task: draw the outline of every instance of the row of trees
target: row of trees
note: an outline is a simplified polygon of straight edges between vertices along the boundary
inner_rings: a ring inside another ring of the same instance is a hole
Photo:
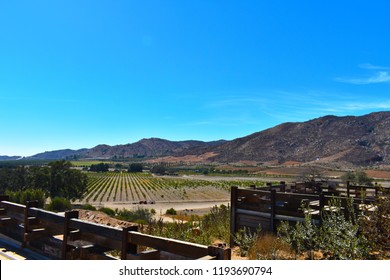
[[[109,171],[110,165],[106,163],[100,163],[98,164],[93,164],[90,166],[89,171],[96,172],[105,172]],[[143,171],[143,167],[142,163],[131,163],[129,166],[127,171],[130,172],[141,172]],[[115,166],[116,170],[121,169],[122,169],[123,165],[121,164],[116,164]]]
[[[63,197],[69,199],[80,199],[87,189],[88,178],[87,175],[78,170],[72,169],[72,164],[68,161],[63,161],[50,162],[47,166],[24,166],[6,167],[0,168],[0,193],[23,191],[29,189],[39,189],[43,191],[46,196],[55,197]]]

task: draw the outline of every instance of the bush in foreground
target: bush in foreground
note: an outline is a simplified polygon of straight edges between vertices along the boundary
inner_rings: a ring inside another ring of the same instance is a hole
[[[71,203],[68,199],[61,197],[56,197],[51,200],[47,207],[47,210],[55,212],[62,212],[73,209],[72,208]]]
[[[27,201],[38,201],[38,206],[39,208],[43,208],[46,199],[45,197],[45,193],[43,190],[39,189],[28,189],[24,190],[18,191],[11,192],[13,191],[7,191],[5,194],[9,196],[9,200],[13,202],[25,205]]]

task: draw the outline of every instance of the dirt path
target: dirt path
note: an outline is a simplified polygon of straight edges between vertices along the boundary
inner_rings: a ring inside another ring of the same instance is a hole
[[[186,211],[190,216],[191,214],[198,215],[202,215],[208,213],[213,206],[219,206],[223,204],[227,206],[230,205],[230,200],[216,200],[210,201],[200,200],[198,201],[177,201],[161,202],[157,202],[154,204],[137,204],[114,202],[107,202],[100,205],[95,205],[98,207],[108,207],[114,209],[118,208],[119,210],[123,209],[132,210],[137,210],[138,208],[149,209],[155,209],[156,213],[155,218],[159,219],[161,217],[165,221],[171,221],[173,220],[165,215],[167,209],[173,208],[177,211]]]

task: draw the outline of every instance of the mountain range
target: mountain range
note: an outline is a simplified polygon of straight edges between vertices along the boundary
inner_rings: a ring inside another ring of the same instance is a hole
[[[382,111],[360,116],[351,116],[339,117],[330,115],[303,122],[289,122],[240,138],[229,141],[221,140],[209,142],[191,140],[185,141],[172,141],[156,138],[143,139],[135,143],[115,146],[101,145],[88,149],[72,150],[68,149],[41,153],[30,157],[30,159],[77,159],[81,158],[110,159],[135,158],[164,160],[168,159],[184,160],[190,156],[197,158],[201,161],[221,163],[231,163],[243,161],[250,161],[259,163],[272,161],[280,163],[291,161],[303,163],[313,162],[332,163],[345,163],[358,166],[377,165],[390,165],[390,111]]]

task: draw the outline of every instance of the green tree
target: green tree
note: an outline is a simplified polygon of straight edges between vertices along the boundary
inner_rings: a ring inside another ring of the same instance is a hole
[[[46,199],[44,190],[38,189],[31,189],[29,188],[25,190],[13,191],[7,191],[5,194],[9,196],[9,200],[16,203],[22,204],[26,204],[27,201],[38,201],[38,207],[43,207]]]
[[[166,170],[166,167],[162,164],[158,164],[160,165],[156,165],[151,168],[151,172],[155,174],[165,174]]]
[[[63,212],[67,210],[71,210],[72,209],[70,201],[65,198],[61,197],[54,197],[47,207],[48,210],[50,211],[59,212]]]
[[[129,165],[128,172],[142,172],[143,170],[143,165],[140,163],[132,163]]]
[[[342,180],[351,182],[352,184],[359,185],[364,185],[371,186],[374,179],[370,177],[363,171],[358,171],[352,172],[354,171],[349,171],[341,177]]]
[[[41,189],[47,192],[51,191],[50,190],[51,181],[50,174],[50,170],[48,167],[44,167],[32,166],[33,167],[29,167],[29,170],[27,178],[27,183],[30,188],[37,189]]]
[[[109,164],[101,163],[97,164],[93,164],[91,165],[89,170],[93,172],[107,172],[109,169]]]
[[[85,192],[87,188],[88,179],[87,175],[78,170],[71,169],[71,163],[63,160],[49,163],[50,169],[50,197],[63,197],[69,199],[74,199],[81,198]]]

